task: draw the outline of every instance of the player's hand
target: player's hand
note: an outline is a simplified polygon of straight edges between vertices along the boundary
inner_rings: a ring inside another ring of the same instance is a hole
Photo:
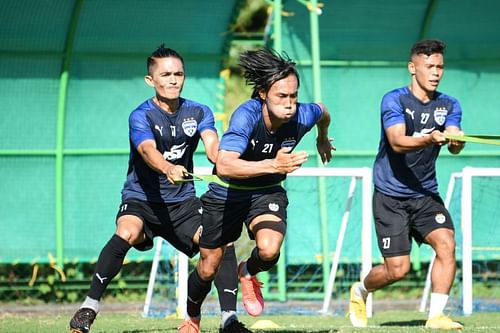
[[[447,143],[448,143],[448,139],[445,137],[445,133],[437,130],[434,131],[429,134],[429,135],[431,139],[431,143],[436,145],[440,145],[441,146]]]
[[[175,184],[179,181],[183,179],[188,173],[188,171],[181,165],[173,165],[172,167],[168,168],[166,174],[167,178],[170,183]]]
[[[332,143],[334,139],[332,138],[321,138],[317,137],[316,144],[317,150],[321,158],[323,164],[325,164],[329,162],[332,158],[332,151],[336,151],[336,148]]]
[[[285,147],[278,150],[277,154],[274,160],[274,167],[278,173],[284,174],[292,172],[296,170],[308,159],[308,155],[306,151],[295,152],[291,153],[292,147]]]
[[[451,140],[448,140],[448,149],[451,153],[456,154],[457,154],[463,149],[465,145],[465,141],[453,140],[449,139]],[[462,136],[464,135],[463,131],[451,132],[449,132],[445,130],[444,133],[445,134],[449,134],[457,136]]]

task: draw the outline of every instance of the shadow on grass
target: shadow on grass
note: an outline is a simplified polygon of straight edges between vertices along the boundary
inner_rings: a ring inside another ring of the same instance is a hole
[[[386,322],[379,325],[381,326],[421,326],[423,327],[425,325],[426,321],[424,320],[413,320],[409,321],[400,321]]]
[[[121,332],[124,333],[138,333],[159,332],[159,330],[157,329],[139,329],[135,330],[128,330]],[[304,332],[304,330],[303,329],[293,330],[288,329],[284,330],[277,330],[273,329],[272,332],[275,333],[293,333]],[[311,333],[334,333],[339,331],[335,329],[333,329],[327,330],[321,329],[323,330],[309,330],[306,332]],[[259,330],[255,330],[252,332],[257,333],[265,332],[267,331]],[[165,330],[162,330],[165,332],[170,331],[169,329]],[[177,331],[176,328],[175,330],[171,330],[173,331]],[[214,332],[218,332],[216,331],[214,330]]]
[[[308,329],[307,332],[310,333],[331,333],[340,332],[336,329],[324,330],[325,329],[318,330],[314,330]],[[275,333],[291,333],[304,332],[304,329],[291,330],[289,329],[283,330],[279,330],[273,329],[272,332]],[[254,330],[254,333],[259,333],[266,332],[268,331],[260,330]]]

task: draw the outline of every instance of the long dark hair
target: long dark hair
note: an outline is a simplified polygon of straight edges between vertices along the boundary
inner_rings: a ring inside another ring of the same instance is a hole
[[[296,63],[291,60],[285,52],[282,56],[272,49],[260,49],[247,51],[241,54],[239,64],[243,70],[243,76],[246,80],[246,84],[253,86],[252,98],[259,98],[259,91],[263,90],[267,93],[271,87],[275,82],[293,74],[297,77],[298,85],[299,87],[300,85],[299,75],[296,68]]]

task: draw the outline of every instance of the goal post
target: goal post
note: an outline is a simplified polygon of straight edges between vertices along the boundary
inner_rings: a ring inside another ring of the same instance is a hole
[[[356,206],[361,208],[360,213],[361,221],[357,220],[350,223],[361,224],[358,228],[360,242],[358,246],[361,254],[361,268],[358,278],[362,279],[370,272],[372,265],[372,169],[367,167],[361,168],[303,167],[288,175],[289,179],[300,183],[304,180],[295,177],[303,177],[305,182],[315,178],[320,182],[322,177],[342,177],[350,181],[349,191],[344,195],[340,192],[336,192],[335,197],[327,197],[328,201],[335,200],[339,203],[345,201],[345,208],[341,223],[341,229],[337,237],[333,258],[331,258],[327,236],[327,243],[321,245],[328,255],[323,255],[322,260],[326,262],[327,268],[322,270],[325,275],[323,289],[323,308],[319,311],[326,312],[330,303],[342,249],[343,238],[349,218],[351,206],[355,189],[355,184],[359,184],[360,193],[355,197],[361,199]],[[189,259],[184,255],[179,253],[176,257],[176,295],[174,300],[177,305],[175,309],[175,315],[180,318],[184,318],[186,311],[187,289],[187,282],[189,271]],[[157,242],[157,247],[153,261],[144,310],[144,316],[148,316],[148,308],[153,296],[153,288],[157,273],[152,271],[159,269],[158,261],[163,260],[160,249],[163,246],[168,246],[166,241]],[[194,167],[194,173],[198,175],[211,175],[212,167]],[[286,288],[285,272],[279,271],[280,282],[278,286],[280,290]],[[328,225],[321,223],[317,232],[324,236],[328,234]],[[371,294],[367,300],[367,315],[371,317],[372,313],[372,299]],[[321,243],[325,237],[321,237]]]
[[[368,274],[372,267],[372,203],[371,199],[372,191],[372,172],[371,168],[323,168],[303,167],[288,175],[292,177],[296,176],[335,177],[351,177],[351,181],[346,201],[346,208],[342,217],[341,228],[337,240],[336,248],[324,296],[323,306],[320,312],[327,313],[330,302],[341,252],[343,240],[350,211],[352,200],[354,193],[354,186],[356,181],[361,181],[362,214],[361,241],[361,255],[362,259],[361,266],[361,274],[360,279],[362,279]],[[370,294],[366,302],[367,315],[371,318],[372,312],[372,298]]]
[[[472,284],[473,280],[472,273],[472,225],[473,221],[472,208],[473,189],[472,182],[473,177],[500,177],[500,168],[481,168],[465,167],[462,171],[462,193],[461,204],[462,226],[462,262],[463,296],[462,304],[464,316],[472,314],[473,307],[472,299],[473,301]]]

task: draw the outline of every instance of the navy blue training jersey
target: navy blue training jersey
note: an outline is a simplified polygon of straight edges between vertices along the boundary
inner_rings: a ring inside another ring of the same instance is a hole
[[[136,149],[144,140],[154,140],[158,150],[168,162],[177,165],[183,165],[189,172],[193,172],[193,156],[200,139],[200,133],[206,130],[212,130],[216,132],[213,115],[210,109],[206,106],[193,101],[181,98],[178,110],[173,114],[165,112],[151,98],[139,106],[130,114],[129,121],[130,156],[127,178],[122,191],[122,200],[133,199],[143,200],[151,202],[160,202],[169,203],[183,201],[195,195],[195,190],[192,182],[187,182],[177,185],[169,183],[166,176],[151,169],[145,162]]]
[[[295,148],[302,138],[316,123],[322,115],[322,111],[319,105],[312,103],[298,103],[296,113],[290,121],[280,126],[275,133],[271,134],[266,127],[262,115],[262,101],[255,99],[251,99],[239,106],[237,110],[232,114],[230,121],[228,130],[223,135],[219,146],[219,150],[231,151],[241,153],[240,158],[249,161],[258,161],[275,158],[279,149],[283,147],[290,147]],[[263,187],[279,183],[287,177],[283,174],[271,174],[245,179],[223,179],[226,183],[249,187]],[[216,196],[220,198],[227,198],[227,188],[215,183],[211,183],[209,187]],[[262,192],[262,190],[256,190],[255,193]]]
[[[405,124],[407,136],[419,137],[428,135],[435,130],[443,131],[449,126],[460,127],[462,111],[459,103],[455,98],[435,91],[434,98],[425,104],[415,97],[406,86],[389,92],[383,97],[381,105],[381,122],[382,128],[379,149],[374,165],[374,182],[376,190],[390,196],[415,198],[430,195],[438,194],[438,186],[436,176],[435,163],[441,147],[437,145],[431,145],[417,151],[406,153],[395,153],[392,149],[385,134],[385,129],[397,124]]]

